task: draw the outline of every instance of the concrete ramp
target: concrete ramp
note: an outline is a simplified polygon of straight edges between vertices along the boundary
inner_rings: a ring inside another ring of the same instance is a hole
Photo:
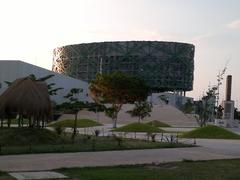
[[[162,122],[166,123],[174,127],[194,127],[198,126],[193,116],[188,116],[186,115],[176,108],[172,106],[168,105],[153,105],[152,111],[150,117],[146,117],[144,121],[142,122],[147,122],[153,120],[158,120]],[[123,105],[122,109],[119,113],[118,118],[118,124],[126,124],[139,121],[137,117],[131,117],[130,113],[125,113],[128,111],[132,109],[133,109],[134,105],[130,104],[126,104],[124,105]],[[103,113],[102,112],[97,114],[93,112],[90,112],[86,110],[81,110],[78,115],[78,117],[82,119],[84,118],[97,120],[98,118],[100,121],[100,123],[107,124],[111,124],[112,120]],[[63,115],[60,119],[72,119],[75,117],[72,115]]]

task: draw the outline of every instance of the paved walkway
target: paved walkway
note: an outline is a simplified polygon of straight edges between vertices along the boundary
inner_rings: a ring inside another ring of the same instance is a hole
[[[138,150],[122,151],[89,152],[70,153],[58,154],[40,154],[22,155],[0,156],[0,170],[5,171],[33,171],[48,170],[65,167],[80,167],[107,166],[129,164],[139,164],[157,162],[155,163],[164,162],[182,161],[183,159],[200,160],[221,159],[225,159],[240,158],[240,148],[238,153],[233,153],[233,154],[225,152],[210,152],[215,150],[214,149],[203,147],[196,147],[192,148],[185,148],[163,149]],[[240,143],[237,145],[240,146]]]
[[[19,180],[28,180],[39,179],[37,180],[42,179],[64,179],[68,178],[68,177],[62,174],[57,172],[47,171],[42,171],[38,172],[22,172],[8,173],[16,179]]]
[[[67,153],[36,154],[22,155],[16,155],[0,156],[0,170],[5,171],[29,171],[50,170],[65,167],[83,167],[120,165],[127,164],[139,164],[157,162],[163,162],[182,161],[183,159],[200,160],[221,159],[225,159],[240,158],[240,140],[228,140],[202,139],[196,139],[197,145],[202,147],[182,148],[160,149],[139,150],[119,151],[91,152]],[[189,141],[189,139],[181,139],[181,141]]]
[[[204,147],[205,150],[210,153],[214,153],[218,154],[234,156],[239,157],[240,155],[240,140],[232,140],[214,139],[196,139],[197,145]]]

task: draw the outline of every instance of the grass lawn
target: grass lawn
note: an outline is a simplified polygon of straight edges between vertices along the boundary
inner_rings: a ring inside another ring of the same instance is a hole
[[[183,133],[181,136],[181,137],[186,138],[198,138],[215,139],[240,139],[240,135],[234,133],[223,128],[211,125],[209,125],[207,126],[198,128],[194,130],[187,132]]]
[[[119,138],[111,137],[99,137],[91,136],[77,135],[74,145],[70,139],[71,134],[67,134],[60,136],[56,134],[56,133],[46,129],[19,128],[0,128],[0,154],[4,155],[9,154],[21,154],[38,153],[75,152],[98,151],[119,150],[142,149],[166,148],[185,147],[189,147],[192,145],[178,144],[174,144],[163,142],[153,142],[144,140],[130,139],[124,139],[120,138],[120,143]]]
[[[101,126],[103,125],[93,120],[87,119],[78,119],[77,122],[77,127],[79,128],[92,127],[97,126]],[[59,126],[64,127],[68,127],[72,128],[74,125],[74,120],[72,119],[68,119],[64,120],[60,120],[49,124],[48,126],[53,127]]]
[[[171,127],[171,126],[167,124],[160,121],[154,120],[152,121],[151,121],[145,124],[147,124],[152,126],[161,127]]]
[[[114,129],[113,131],[120,132],[142,132],[155,133],[159,133],[164,132],[164,130],[157,128],[159,127],[152,126],[148,124],[140,123],[133,123],[126,125],[119,128]]]
[[[18,124],[18,119],[11,119],[11,125],[13,124],[15,124],[13,125]],[[23,119],[23,123],[24,125],[29,123],[29,120],[27,119]],[[7,121],[4,121],[5,126],[7,123]]]
[[[25,128],[19,128],[15,127],[17,128],[0,128],[0,145],[7,146],[22,146],[32,144],[30,145],[49,144],[57,144],[64,143],[65,139],[65,138],[58,135],[54,132],[46,129],[28,128],[24,127]]]
[[[63,169],[57,170],[64,174],[73,179],[96,180],[123,180],[121,179],[130,180],[210,180],[222,180],[229,179],[235,180],[240,179],[240,159],[234,160],[222,160],[206,161],[184,162],[166,163],[155,165],[137,165],[127,166],[105,167],[83,168],[77,168]]]

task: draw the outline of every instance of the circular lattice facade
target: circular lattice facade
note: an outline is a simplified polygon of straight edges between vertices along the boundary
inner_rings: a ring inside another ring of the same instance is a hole
[[[126,41],[124,42],[109,42],[89,43],[65,46],[54,49],[53,65],[52,70],[56,72],[60,73],[89,82],[94,79],[99,72],[106,73],[117,71],[140,76],[145,79],[147,83],[153,90],[162,91],[188,91],[192,90],[193,86],[194,56],[194,45],[190,44],[174,42],[148,41]]]

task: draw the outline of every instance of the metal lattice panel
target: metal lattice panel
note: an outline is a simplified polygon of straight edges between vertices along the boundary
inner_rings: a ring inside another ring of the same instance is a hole
[[[56,72],[65,74],[75,78],[90,82],[91,80],[95,79],[96,74],[100,71],[100,61],[102,61],[102,72],[105,73],[116,71],[120,71],[126,73],[138,75],[145,79],[152,89],[159,90],[174,91],[172,90],[187,91],[192,90],[193,84],[194,58],[194,45],[183,43],[170,42],[148,41],[128,41],[124,42],[106,42],[72,45],[61,47],[54,49],[53,65],[52,70]]]

